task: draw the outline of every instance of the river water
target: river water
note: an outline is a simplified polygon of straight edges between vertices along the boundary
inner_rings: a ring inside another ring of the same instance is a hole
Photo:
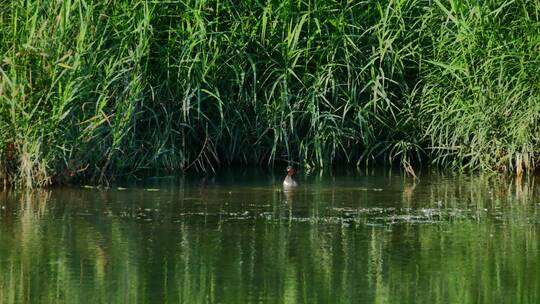
[[[540,303],[540,202],[537,181],[477,176],[450,176],[424,173],[418,181],[390,172],[345,172],[335,175],[299,175],[301,187],[286,193],[281,187],[281,174],[236,171],[212,176],[147,178],[138,181],[115,184],[106,190],[83,186],[26,192],[0,192],[0,303],[384,303]]]

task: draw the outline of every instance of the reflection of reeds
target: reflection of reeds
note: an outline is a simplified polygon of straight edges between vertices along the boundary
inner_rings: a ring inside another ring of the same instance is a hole
[[[403,191],[402,198],[404,205],[404,207],[409,208],[411,208],[412,204],[412,200],[414,192],[417,186],[416,180],[415,180],[411,183],[413,184],[405,184],[403,187]]]
[[[192,303],[209,302],[383,302],[476,303],[517,302],[520,297],[537,303],[540,277],[534,270],[540,265],[536,198],[538,193],[535,180],[525,176],[521,183],[499,177],[461,176],[448,180],[434,175],[416,184],[404,184],[403,179],[393,179],[385,185],[385,191],[366,191],[357,187],[297,189],[292,207],[283,203],[284,193],[277,191],[263,191],[257,188],[232,188],[232,193],[222,187],[184,188],[180,192],[170,191],[150,192],[134,190],[121,191],[73,190],[50,192],[0,193],[0,204],[11,209],[1,214],[0,229],[0,302],[12,303],[19,302],[178,302]],[[370,205],[384,197],[396,203],[395,210],[404,205],[414,212],[424,210],[464,210],[479,217],[418,223],[403,221],[392,224],[348,221],[344,212],[334,221],[326,221],[337,214],[329,211],[351,212],[362,209],[385,210]],[[133,207],[152,210],[160,208],[157,222],[144,222],[122,215]],[[230,210],[248,209],[250,216],[239,217]],[[272,214],[273,218],[252,216],[257,209]],[[190,216],[177,217],[188,208],[199,208]],[[245,203],[254,201],[269,204],[263,209]],[[176,199],[178,204],[164,206],[157,203]],[[350,197],[339,195],[346,190],[354,194]],[[351,204],[346,208],[342,206],[344,199]],[[184,198],[191,198],[188,202],[178,202]]]
[[[134,263],[129,254],[132,250],[124,246],[126,238],[122,229],[118,229],[114,220],[111,224],[86,222],[75,214],[54,214],[55,203],[50,206],[51,191],[28,191],[26,192],[8,192],[0,201],[7,212],[2,214],[2,220],[0,240],[7,250],[2,252],[1,259],[10,263],[0,263],[0,302],[5,303],[34,302],[111,302],[133,302],[137,297],[138,290],[132,284],[137,281],[137,269],[128,267]],[[118,282],[112,294],[105,290],[111,290],[110,280]],[[119,272],[110,273],[112,263]],[[113,228],[108,230],[103,224]],[[124,283],[121,278],[128,278]]]
[[[28,191],[19,194],[20,198],[20,201],[18,209],[19,213],[19,218],[21,230],[17,233],[19,241],[21,242],[21,249],[23,252],[23,256],[30,257],[38,245],[42,233],[41,228],[37,223],[46,215],[47,209],[47,202],[51,193],[47,191]]]

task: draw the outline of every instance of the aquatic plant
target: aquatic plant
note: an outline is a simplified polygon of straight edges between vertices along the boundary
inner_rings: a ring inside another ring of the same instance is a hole
[[[309,168],[323,168],[338,163],[362,164],[376,161],[402,165],[410,173],[414,164],[431,163],[462,169],[503,170],[518,172],[536,167],[538,156],[538,73],[540,34],[539,3],[491,0],[481,5],[458,0],[440,1],[415,0],[353,1],[322,0],[252,1],[205,0],[175,1],[12,1],[0,0],[0,141],[0,175],[6,184],[38,186],[78,179],[106,181],[114,177],[150,169],[171,171],[192,169],[207,171],[231,164],[255,164],[272,165],[276,162],[297,162]]]
[[[519,175],[525,170],[532,170],[537,166],[539,145],[540,75],[536,68],[540,62],[540,31],[539,22],[540,4],[533,1],[489,1],[483,4],[461,1],[436,1],[435,5],[426,11],[423,22],[425,43],[431,47],[423,49],[423,61],[426,66],[421,72],[422,93],[419,99],[421,129],[425,138],[430,144],[430,154],[436,163],[459,168],[470,169],[514,171]],[[429,30],[433,26],[436,30]]]

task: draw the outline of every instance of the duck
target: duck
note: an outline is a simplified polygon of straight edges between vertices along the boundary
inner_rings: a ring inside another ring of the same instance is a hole
[[[287,175],[284,180],[283,183],[283,187],[286,188],[293,188],[298,186],[298,184],[292,177],[295,171],[294,167],[292,166],[288,166],[286,170],[287,171]]]

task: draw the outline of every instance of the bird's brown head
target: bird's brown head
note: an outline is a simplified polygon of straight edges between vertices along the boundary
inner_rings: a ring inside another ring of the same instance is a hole
[[[286,170],[288,175],[291,176],[293,175],[295,171],[293,166],[288,166]]]

